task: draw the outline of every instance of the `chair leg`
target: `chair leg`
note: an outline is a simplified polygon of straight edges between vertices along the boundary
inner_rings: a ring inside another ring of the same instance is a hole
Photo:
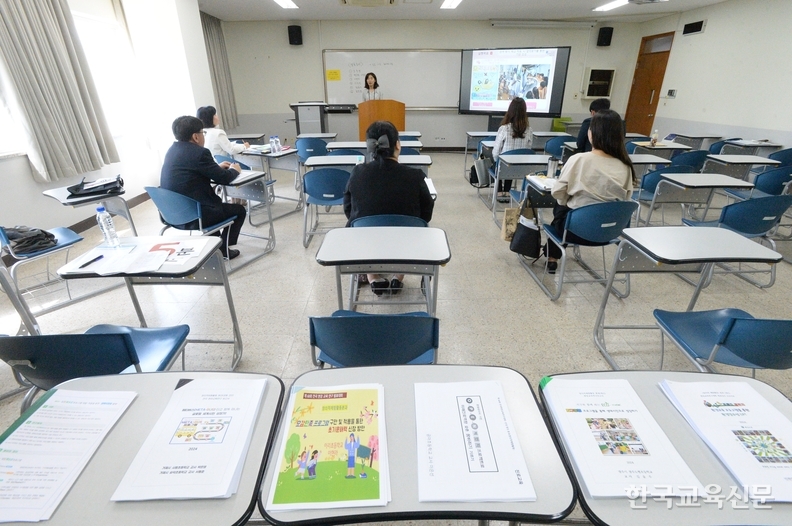
[[[40,390],[37,386],[32,386],[26,393],[21,406],[20,410],[20,414],[22,414],[32,405],[33,401]]]
[[[663,370],[664,360],[664,343],[665,337],[663,331],[661,329],[661,339],[660,352],[661,350],[659,369],[661,371]]]

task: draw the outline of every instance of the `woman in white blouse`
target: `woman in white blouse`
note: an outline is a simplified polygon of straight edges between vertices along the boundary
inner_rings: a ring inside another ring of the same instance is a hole
[[[372,72],[366,73],[364,84],[364,89],[362,95],[362,101],[377,100],[382,100],[382,94],[379,88],[376,75]]]
[[[206,106],[198,109],[196,116],[204,123],[205,141],[204,147],[210,150],[213,156],[217,155],[230,156],[241,153],[249,147],[249,143],[245,142],[241,143],[234,143],[230,142],[225,131],[217,127],[220,121],[215,108],[212,106]]]

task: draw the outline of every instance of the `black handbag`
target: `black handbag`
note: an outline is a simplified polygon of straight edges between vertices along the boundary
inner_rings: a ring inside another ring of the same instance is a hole
[[[511,251],[524,256],[536,259],[540,257],[541,253],[541,235],[536,217],[538,216],[536,210],[530,199],[526,198],[522,204],[517,225],[509,247]],[[527,217],[523,212],[526,206],[529,206],[533,214],[532,218]]]
[[[99,195],[108,195],[119,194],[123,192],[124,181],[119,174],[113,178],[104,178],[91,182],[86,182],[84,179],[76,185],[67,187],[71,197],[79,197]]]

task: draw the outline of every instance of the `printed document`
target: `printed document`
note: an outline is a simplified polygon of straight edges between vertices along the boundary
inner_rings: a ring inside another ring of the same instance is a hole
[[[0,455],[2,462],[0,473],[0,522],[26,521],[31,522],[49,519],[106,436],[137,395],[133,392],[95,391],[75,391],[64,389],[52,389],[46,393],[0,437]]]
[[[179,382],[168,404],[133,461],[111,499],[117,501],[171,499],[226,498],[236,493],[266,384],[266,379],[198,380],[183,379]]]
[[[443,501],[483,502],[536,501],[536,495],[500,383],[492,381],[479,382],[423,383],[415,384],[415,395],[419,502]]]
[[[717,456],[741,486],[748,491],[749,498],[792,503],[792,422],[746,382],[676,382],[667,380],[660,383],[662,390],[698,434]]]
[[[267,501],[266,510],[293,510],[339,508],[369,506],[385,506],[390,499],[390,491],[383,386],[379,384],[356,384],[317,388],[293,386],[287,409],[283,416],[284,424],[288,426],[279,446],[269,461],[277,467]]]
[[[579,471],[587,492],[593,497],[615,497],[704,495],[704,488],[676,450],[627,380],[580,380],[561,378],[550,378],[543,389],[549,412],[567,447],[569,454]]]

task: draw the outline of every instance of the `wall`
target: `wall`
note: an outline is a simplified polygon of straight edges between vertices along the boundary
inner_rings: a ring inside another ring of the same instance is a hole
[[[613,99],[615,110],[624,111],[640,40],[638,24],[614,24],[613,44],[607,48],[596,48],[597,29],[495,29],[486,21],[302,21],[303,46],[288,45],[287,26],[296,22],[224,22],[223,27],[240,119],[239,132],[264,132],[293,140],[296,132],[289,103],[307,100],[324,100],[322,49],[453,49],[498,47],[571,46],[572,50],[562,114],[581,119],[587,115],[589,100],[581,100],[578,94],[586,67],[617,69]],[[461,116],[455,110],[443,112],[407,112],[406,128],[423,132],[422,142],[429,147],[463,147],[466,130],[486,129],[487,118],[483,116]],[[357,140],[357,113],[350,115],[331,115],[329,124],[342,140]],[[531,126],[538,130],[549,130],[551,119],[532,119]],[[420,79],[404,79],[405,82],[420,82]]]

